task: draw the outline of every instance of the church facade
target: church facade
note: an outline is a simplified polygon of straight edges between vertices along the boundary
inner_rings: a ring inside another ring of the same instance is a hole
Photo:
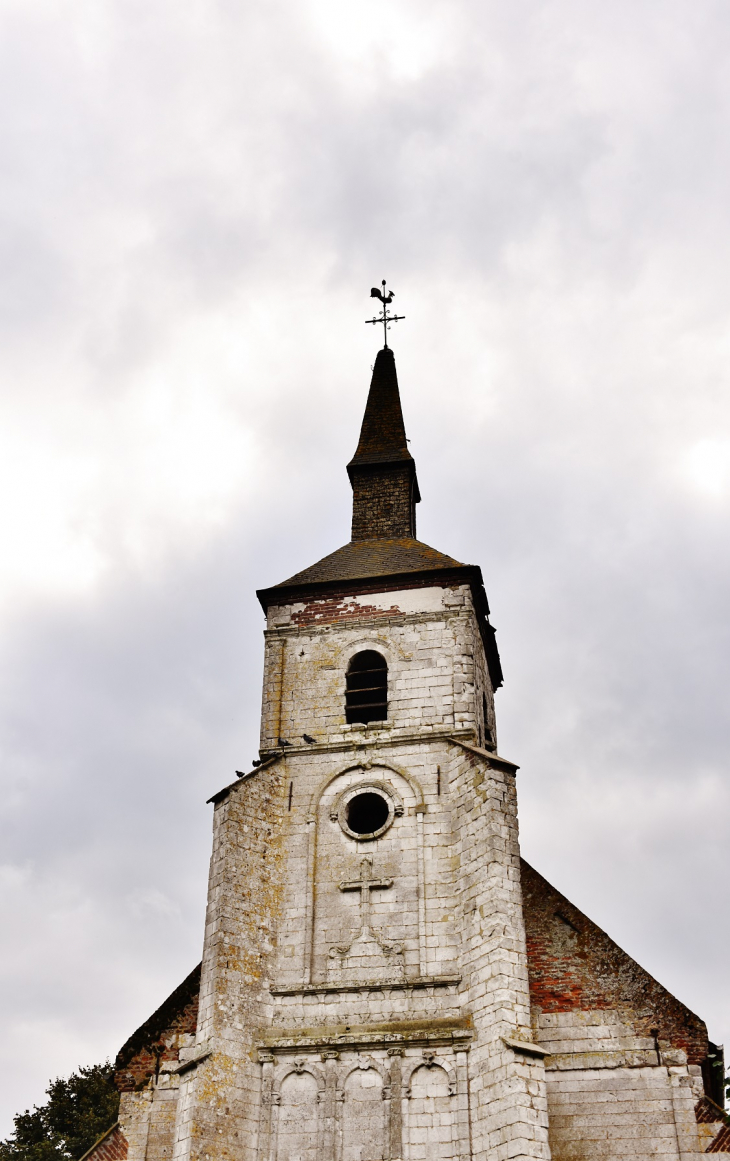
[[[358,447],[347,467],[354,497],[350,543],[279,585],[258,592],[267,619],[259,763],[213,797],[214,833],[202,963],[128,1041],[117,1059],[116,1078],[122,1095],[119,1120],[87,1156],[92,1161],[498,1161],[509,1159],[690,1158],[705,1152],[730,1152],[730,1131],[723,1108],[721,1051],[709,1042],[705,1025],[519,857],[515,764],[499,754],[493,696],[503,676],[480,571],[416,540],[417,474],[407,445],[392,351],[386,346],[377,356]]]

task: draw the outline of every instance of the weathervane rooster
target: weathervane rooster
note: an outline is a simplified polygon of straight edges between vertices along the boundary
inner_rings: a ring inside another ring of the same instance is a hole
[[[375,287],[371,288],[370,294],[371,298],[376,298],[380,300],[383,305],[381,314],[365,321],[368,324],[382,323],[384,330],[384,347],[388,348],[387,336],[387,332],[391,323],[404,319],[406,316],[389,315],[387,309],[394,297],[394,291],[386,292],[386,280],[382,280],[382,291]]]

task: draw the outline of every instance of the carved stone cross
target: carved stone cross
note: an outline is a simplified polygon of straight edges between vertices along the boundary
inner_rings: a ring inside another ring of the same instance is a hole
[[[341,891],[360,891],[360,901],[362,932],[370,931],[370,892],[375,889],[386,889],[392,887],[393,879],[377,879],[372,877],[372,858],[366,857],[361,860],[360,879],[341,882],[339,886]]]

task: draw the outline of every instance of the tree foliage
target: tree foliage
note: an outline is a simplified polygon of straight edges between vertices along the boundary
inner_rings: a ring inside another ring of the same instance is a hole
[[[108,1063],[81,1068],[66,1079],[58,1078],[50,1083],[46,1091],[49,1100],[43,1105],[15,1116],[13,1134],[0,1144],[0,1161],[77,1161],[117,1119],[119,1104],[119,1094],[113,1084],[113,1067]]]

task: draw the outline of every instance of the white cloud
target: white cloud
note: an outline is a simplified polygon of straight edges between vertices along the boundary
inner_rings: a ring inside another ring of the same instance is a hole
[[[686,453],[684,459],[685,474],[691,484],[698,493],[710,498],[719,498],[727,493],[730,482],[730,438],[707,437],[696,442]]]
[[[120,3],[6,3],[0,40],[0,332],[4,354],[0,398],[0,575],[3,921],[13,951],[5,965],[3,1124],[40,1097],[50,1076],[112,1053],[199,959],[209,840],[208,796],[256,753],[262,620],[253,589],[282,579],[346,541],[350,520],[345,464],[354,449],[377,339],[366,325],[369,286],[387,276],[405,320],[393,333],[411,446],[418,461],[423,539],[484,569],[507,678],[498,702],[501,747],[518,763],[525,854],[707,1020],[716,1039],[730,1038],[724,983],[727,941],[717,923],[727,869],[728,548],[725,523],[730,419],[727,387],[730,139],[726,9],[714,1],[585,5],[575,0],[342,4]]]

